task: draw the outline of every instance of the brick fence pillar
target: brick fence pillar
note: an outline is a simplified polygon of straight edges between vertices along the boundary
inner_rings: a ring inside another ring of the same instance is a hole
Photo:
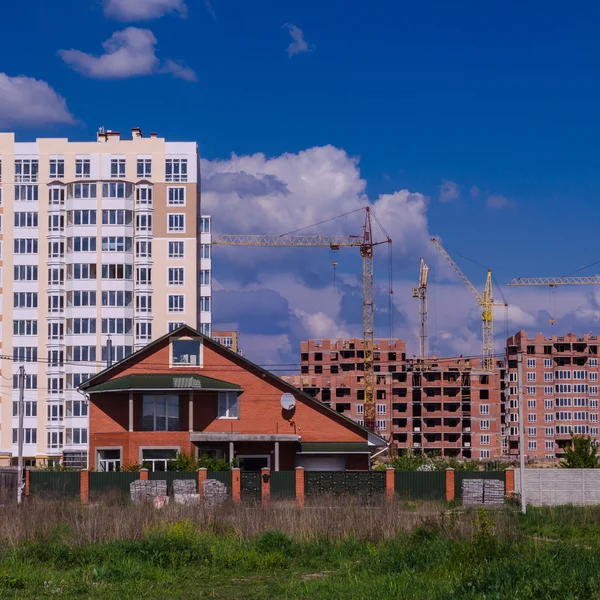
[[[454,469],[448,468],[445,472],[446,475],[445,480],[445,488],[446,500],[449,502],[455,500],[455,474]]]
[[[80,470],[80,500],[82,504],[89,504],[89,470]]]
[[[205,503],[204,502],[203,491],[203,484],[205,480],[206,482],[207,476],[207,468],[199,468],[198,471],[198,482],[197,480],[199,499],[201,504]]]
[[[270,500],[271,476],[270,469],[265,467],[261,469],[261,500],[262,506],[266,506],[269,504]]]
[[[300,507],[304,507],[305,495],[305,471],[303,467],[297,467],[295,471],[296,479],[296,505]]]
[[[148,481],[149,477],[149,473],[148,469],[142,468],[144,469],[140,469],[140,474],[139,479],[144,481]]]
[[[395,470],[390,467],[386,468],[385,477],[386,495],[386,499],[389,503],[393,500],[395,491]]]
[[[233,502],[238,503],[241,501],[241,477],[239,468],[232,468],[232,498]]]
[[[510,496],[514,495],[515,489],[515,472],[514,468],[510,468],[505,470],[505,495]]]
[[[26,468],[25,473],[25,496],[29,496],[30,494],[30,470]]]

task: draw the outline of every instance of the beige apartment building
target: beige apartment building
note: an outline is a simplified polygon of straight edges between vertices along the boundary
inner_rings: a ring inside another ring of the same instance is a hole
[[[0,406],[0,466],[14,462],[17,452],[18,368],[25,366],[24,455],[28,464],[50,460],[81,467],[87,463],[88,429],[87,399],[76,390],[81,382],[111,361],[117,361],[185,322],[210,336],[211,330],[211,245],[210,218],[200,214],[198,146],[192,142],[170,142],[153,133],[144,138],[141,129],[133,129],[131,139],[122,139],[118,132],[100,130],[94,142],[71,142],[66,139],[38,139],[34,142],[15,142],[14,133],[0,133],[0,323],[2,402]]]

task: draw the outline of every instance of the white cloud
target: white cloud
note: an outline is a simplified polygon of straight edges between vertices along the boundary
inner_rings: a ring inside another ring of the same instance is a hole
[[[500,209],[508,207],[513,204],[511,200],[506,197],[502,195],[489,195],[487,199],[487,204],[488,208]]]
[[[129,27],[121,31],[115,32],[109,39],[102,43],[104,53],[98,56],[86,53],[75,49],[58,51],[60,56],[66,64],[76,71],[87,77],[99,79],[122,79],[137,76],[142,76],[160,73],[169,73],[175,77],[191,81],[195,81],[195,74],[191,69],[171,60],[166,60],[162,65],[156,55],[155,48],[157,40],[151,30]]]
[[[443,180],[440,189],[439,200],[442,202],[447,202],[459,199],[460,197],[460,191],[457,183],[449,180]]]
[[[144,21],[159,18],[169,13],[176,12],[185,17],[187,13],[187,8],[184,0],[104,0],[103,4],[105,16],[111,18],[122,21]]]
[[[54,124],[71,124],[76,121],[67,106],[66,100],[44,81],[24,76],[11,77],[4,73],[0,73],[0,126],[5,127],[20,125],[40,126]]]
[[[301,320],[307,332],[311,338],[341,338],[348,339],[351,335],[350,331],[344,328],[340,328],[339,323],[333,318],[320,311],[311,314],[302,310],[298,310],[294,312]]]
[[[304,35],[303,30],[300,29],[295,25],[289,23],[285,23],[282,27],[289,30],[291,36],[293,41],[289,44],[288,49],[288,54],[290,57],[294,55],[299,53],[308,52],[314,49],[314,47],[309,47],[307,43],[304,39]]]

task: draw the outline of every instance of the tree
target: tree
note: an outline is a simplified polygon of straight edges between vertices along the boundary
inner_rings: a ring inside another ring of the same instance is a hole
[[[597,452],[598,452],[598,447],[591,438],[584,435],[574,435],[571,440],[571,444],[565,450],[565,456],[559,463],[562,468],[599,468]]]

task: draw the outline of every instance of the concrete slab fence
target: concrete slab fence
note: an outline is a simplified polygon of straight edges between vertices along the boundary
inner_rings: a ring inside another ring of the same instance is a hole
[[[524,480],[525,500],[528,505],[537,506],[582,505],[600,505],[600,469],[563,469],[559,468],[547,469],[532,469],[526,468]],[[515,492],[521,493],[520,469],[515,469]]]

